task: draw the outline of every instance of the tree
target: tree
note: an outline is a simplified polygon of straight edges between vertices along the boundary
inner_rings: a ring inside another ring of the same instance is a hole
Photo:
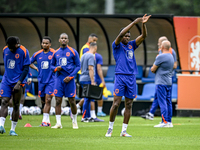
[[[97,13],[104,14],[105,12],[105,0],[93,1],[95,0],[56,0],[58,1],[52,0],[35,0],[31,1],[25,0],[0,0],[0,13],[62,13],[85,14],[89,14]],[[145,14],[143,13],[152,14],[173,14],[179,16],[200,16],[200,5],[199,0],[158,0],[139,0],[135,1],[131,0],[115,0],[115,13],[118,14]]]

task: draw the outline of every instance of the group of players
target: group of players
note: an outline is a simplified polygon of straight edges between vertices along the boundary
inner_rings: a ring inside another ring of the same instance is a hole
[[[4,124],[6,119],[8,103],[12,95],[14,109],[12,115],[11,129],[9,134],[16,136],[15,128],[19,117],[19,103],[23,87],[25,82],[24,80],[29,70],[29,66],[39,72],[38,79],[39,86],[38,89],[39,90],[38,94],[45,103],[43,114],[43,118],[41,126],[51,126],[49,116],[52,96],[55,96],[56,102],[56,125],[50,128],[62,128],[61,119],[61,105],[63,96],[68,97],[69,103],[71,108],[73,129],[78,129],[77,118],[77,107],[83,106],[83,116],[82,121],[85,122],[95,121],[96,116],[94,110],[94,103],[92,99],[85,98],[77,106],[75,101],[76,91],[75,77],[81,68],[80,83],[83,84],[90,84],[94,85],[102,83],[104,87],[105,85],[101,68],[102,60],[96,68],[97,57],[96,53],[97,49],[97,35],[90,35],[86,44],[80,52],[81,62],[80,60],[78,52],[68,45],[69,39],[67,33],[62,33],[59,38],[60,46],[56,51],[50,48],[51,44],[51,39],[48,37],[43,37],[42,44],[43,49],[33,54],[30,60],[29,57],[29,53],[27,49],[19,43],[16,37],[9,37],[7,40],[7,45],[3,50],[3,55],[5,70],[2,82],[1,91],[0,96],[1,94],[2,99],[0,115],[0,133],[5,133]],[[133,99],[136,97],[136,82],[137,66],[134,54],[134,52],[139,45],[143,42],[147,35],[146,24],[151,16],[145,15],[136,19],[124,28],[122,28],[119,34],[112,44],[113,54],[116,62],[114,91],[114,100],[110,112],[109,128],[105,136],[110,138],[113,131],[114,122],[122,97],[125,96],[125,106],[124,119],[120,136],[131,137],[127,132],[128,123],[131,115]],[[161,52],[163,53],[158,55],[151,71],[156,73],[156,83],[158,86],[157,96],[158,104],[162,107],[161,111],[163,123],[164,125],[159,127],[165,127],[170,121],[168,120],[169,116],[167,109],[167,99],[170,94],[170,90],[172,74],[174,61],[169,51],[171,45],[169,41],[166,40],[161,43]],[[134,40],[130,42],[130,29],[138,23],[142,23],[142,33]],[[99,81],[95,80],[95,69],[99,77]],[[166,78],[163,80],[163,67],[165,71]],[[33,63],[37,61],[38,66],[36,67]],[[100,120],[96,119],[96,121],[104,121]],[[90,102],[91,104],[91,112],[90,109]]]
[[[45,103],[43,110],[43,118],[42,122],[40,126],[51,126],[49,117],[49,113],[51,105],[52,96],[55,96],[56,102],[56,106],[55,110],[56,114],[56,118],[57,124],[51,128],[62,128],[61,121],[61,105],[63,96],[68,97],[69,102],[71,109],[71,114],[73,129],[78,129],[77,118],[77,107],[75,102],[76,90],[75,78],[77,73],[81,68],[79,56],[78,52],[67,44],[69,41],[67,33],[61,33],[59,40],[60,44],[60,48],[55,51],[55,50],[51,48],[51,40],[48,36],[43,37],[41,45],[43,49],[38,51],[29,59],[29,52],[24,46],[20,45],[19,38],[15,36],[12,36],[7,39],[7,46],[3,50],[3,56],[5,67],[5,72],[2,80],[1,87],[1,94],[0,94],[2,98],[0,116],[0,132],[5,133],[4,125],[8,110],[8,104],[12,96],[13,107],[10,135],[17,135],[15,129],[19,116],[19,104],[24,87],[25,83],[25,78],[29,71],[29,67],[30,67],[38,71],[38,94],[44,104]],[[98,39],[95,34],[91,34],[88,39],[88,45],[93,42],[95,43]],[[98,112],[100,116],[106,116],[102,111],[102,106],[100,106],[99,112]],[[105,85],[101,68],[100,77]],[[104,121],[95,117],[96,121]],[[85,53],[89,47],[84,47]],[[34,62],[37,62],[37,66],[34,65]],[[102,65],[102,60],[98,64]]]

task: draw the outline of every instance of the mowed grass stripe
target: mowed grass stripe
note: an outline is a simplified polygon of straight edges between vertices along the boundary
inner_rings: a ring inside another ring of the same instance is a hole
[[[139,117],[131,117],[128,128],[127,132],[133,136],[132,138],[119,137],[121,130],[122,126],[123,118],[122,116],[117,116],[114,125],[113,133],[111,138],[104,137],[108,128],[109,116],[104,117],[100,118],[105,120],[105,122],[101,122],[85,123],[81,122],[81,116],[78,116],[78,121],[79,129],[77,130],[72,129],[72,124],[71,120],[69,116],[62,116],[62,121],[63,129],[52,129],[49,127],[39,127],[42,119],[42,115],[34,116],[24,115],[22,120],[19,120],[17,125],[16,132],[19,136],[15,137],[8,136],[9,130],[10,130],[11,122],[8,116],[5,125],[6,133],[0,136],[1,150],[8,149],[12,149],[21,150],[26,149],[30,150],[41,149],[47,149],[52,150],[56,149],[83,150],[97,150],[101,149],[106,150],[118,150],[134,149],[138,150],[142,149],[147,150],[166,150],[179,150],[189,149],[193,150],[200,149],[200,118],[188,118],[184,117],[180,118],[176,117],[173,118],[174,128],[154,128],[153,126],[157,124],[161,121],[161,117],[155,117],[153,121],[145,120]],[[50,117],[51,125],[55,125],[56,121],[55,115]],[[23,127],[26,123],[30,123],[33,127],[27,128]]]

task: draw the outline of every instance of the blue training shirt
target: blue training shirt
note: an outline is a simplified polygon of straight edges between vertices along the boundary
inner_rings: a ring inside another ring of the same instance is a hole
[[[45,54],[43,49],[38,51],[35,53],[33,55],[30,60],[32,64],[33,63],[36,61],[38,65],[38,71],[39,69],[38,78],[38,82],[41,83],[49,83],[54,80],[54,77],[55,75],[51,69],[50,66],[51,61],[53,53],[55,52],[55,50],[51,48],[49,52]]]
[[[136,74],[138,73],[137,66],[134,54],[135,49],[139,46],[136,45],[136,41],[134,40],[135,41],[131,41],[126,45],[125,46],[121,41],[119,45],[115,45],[115,40],[112,45],[114,58],[116,62],[115,74],[125,74],[129,75],[132,74]]]
[[[154,64],[159,67],[158,68],[156,71],[155,76],[155,84],[158,85],[172,85],[172,75],[174,63],[174,59],[172,55],[170,54],[172,53],[161,53],[163,54],[159,54],[156,58],[156,59],[154,63]]]
[[[56,77],[57,75],[57,77],[61,75],[61,76],[65,77],[70,76],[68,77],[74,78],[81,67],[80,66],[80,61],[78,52],[76,50],[69,46],[68,46],[64,48],[62,48],[60,47],[53,55],[51,63],[51,69],[54,71],[56,71],[56,67],[59,66],[63,67],[62,68],[62,70],[57,72]]]
[[[97,83],[101,83],[101,80],[98,74],[97,69],[97,64],[103,65],[103,60],[102,56],[98,53],[95,53],[96,62],[96,66],[95,69],[96,67],[95,72],[95,80]]]
[[[11,84],[16,83],[18,82],[23,71],[24,66],[26,65],[30,65],[29,53],[27,49],[23,46],[22,45],[14,52],[16,53],[11,52],[9,48],[6,45],[3,50],[3,56],[5,71],[2,81],[2,83]],[[24,81],[21,83],[25,83],[25,81]]]

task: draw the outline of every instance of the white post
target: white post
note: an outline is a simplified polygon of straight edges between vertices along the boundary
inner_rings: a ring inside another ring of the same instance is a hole
[[[105,3],[105,14],[114,14],[114,0],[106,0]]]

